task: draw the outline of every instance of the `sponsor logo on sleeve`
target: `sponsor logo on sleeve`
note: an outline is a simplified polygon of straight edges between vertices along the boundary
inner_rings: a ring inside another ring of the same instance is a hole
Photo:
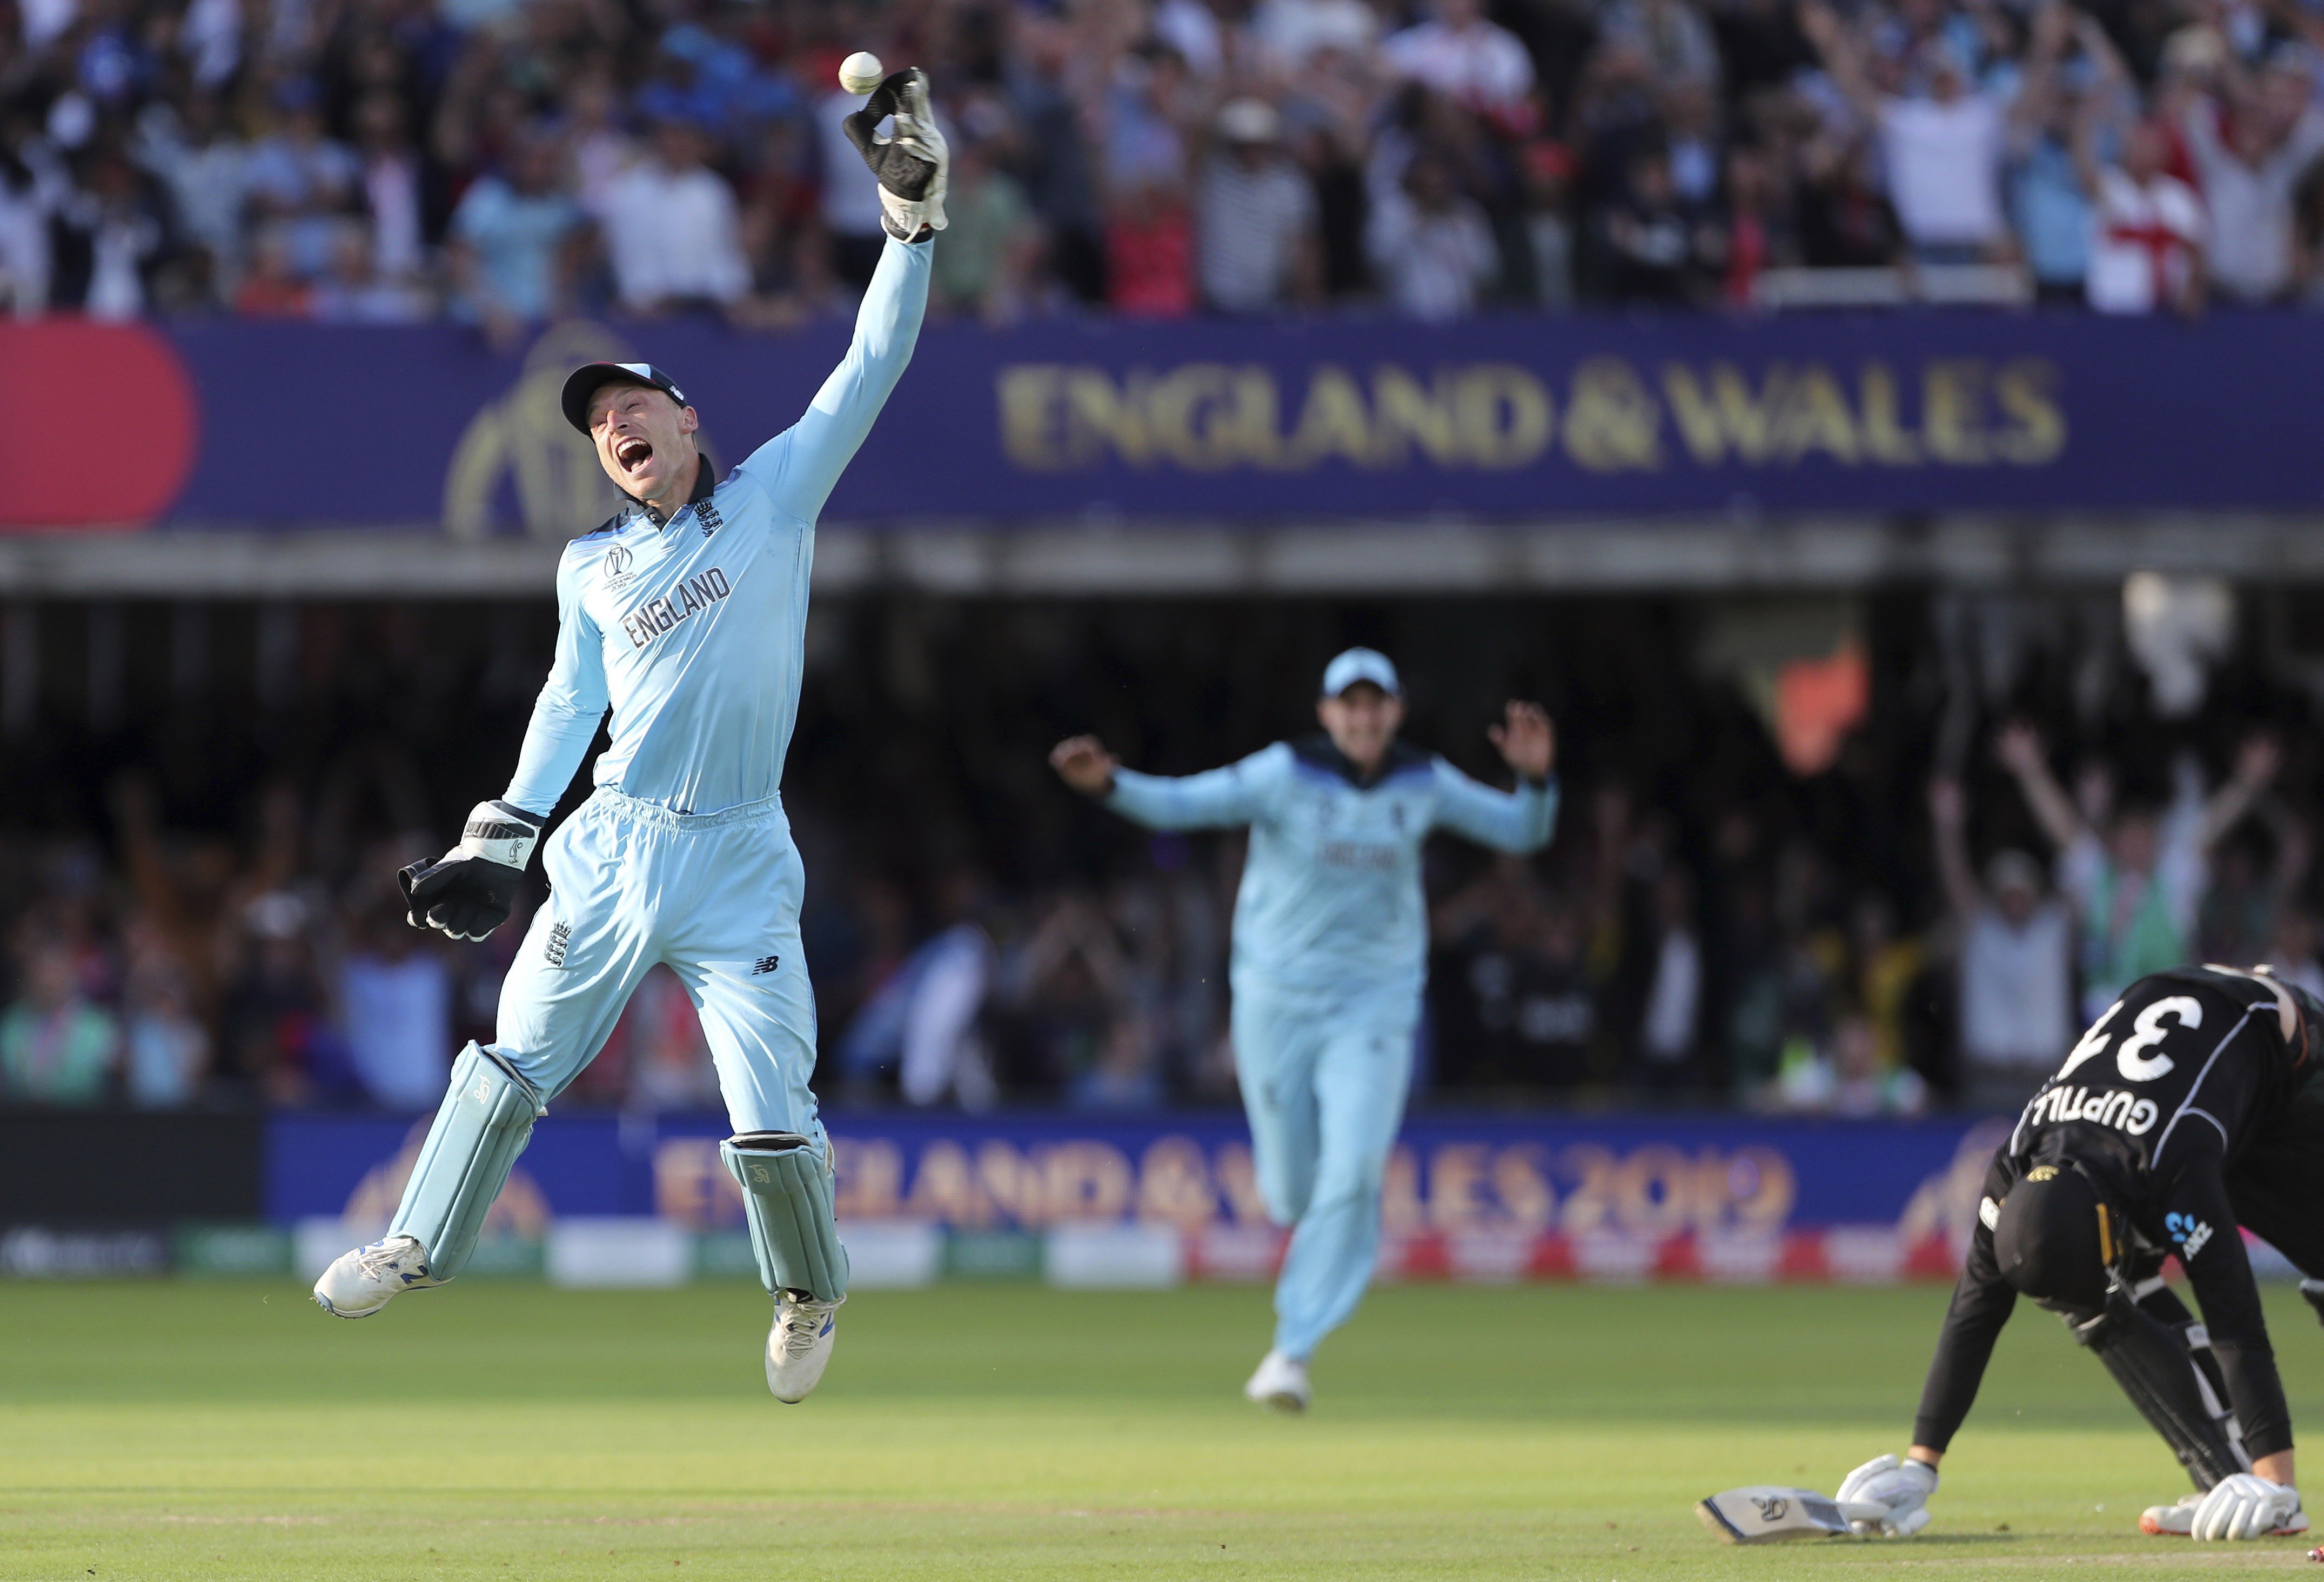
[[[753,976],[763,976],[771,974],[777,971],[779,966],[779,956],[770,955],[757,959],[754,963],[752,971]]]
[[[2164,1220],[2165,1229],[2183,1261],[2191,1259],[2198,1254],[2212,1236],[2212,1227],[2192,1216],[2174,1212],[2166,1214]]]

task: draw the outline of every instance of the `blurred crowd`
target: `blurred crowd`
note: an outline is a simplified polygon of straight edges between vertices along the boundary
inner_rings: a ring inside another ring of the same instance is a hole
[[[1240,838],[1145,834],[1064,790],[1044,763],[1050,741],[1093,727],[1139,767],[1188,772],[1306,729],[1313,665],[1351,639],[1394,651],[1413,682],[1411,736],[1489,780],[1499,768],[1482,733],[1506,695],[1539,696],[1559,718],[1565,809],[1554,844],[1536,859],[1498,858],[1448,839],[1428,848],[1432,978],[1414,1082],[1422,1104],[1716,1104],[1853,1115],[2019,1104],[2128,980],[2184,961],[2267,962],[2323,993],[2312,850],[2324,764],[2308,745],[2324,665],[2297,644],[2324,613],[2280,606],[2190,671],[2184,652],[2148,652],[2105,598],[1963,601],[1918,594],[1775,610],[1657,600],[1049,606],[868,600],[818,606],[785,799],[810,875],[803,928],[823,1030],[817,1089],[836,1104],[1125,1109],[1232,1101],[1224,965]],[[460,1042],[491,1038],[497,990],[538,896],[484,946],[454,946],[403,922],[393,869],[442,850],[465,808],[506,774],[549,646],[546,611],[280,606],[201,616],[52,605],[5,645],[13,663],[48,655],[41,678],[0,685],[1,1102],[432,1106]],[[717,1087],[695,1010],[676,979],[657,969],[565,1105],[715,1110]],[[1821,739],[1766,700],[1793,692],[1802,666],[1861,675]],[[1788,624],[1788,670],[1756,671],[1733,657]]]
[[[0,304],[127,318],[161,311],[392,324],[449,314],[505,339],[565,312],[712,312],[742,327],[780,327],[842,305],[877,258],[880,213],[872,183],[838,125],[861,103],[835,86],[836,61],[858,47],[930,70],[955,159],[934,288],[937,312],[991,319],[1088,310],[1157,317],[1360,302],[1433,319],[1497,306],[1749,301],[1770,270],[1997,266],[2045,299],[2126,313],[2305,299],[2324,284],[2318,56],[2324,11],[2303,0],[0,0]]]

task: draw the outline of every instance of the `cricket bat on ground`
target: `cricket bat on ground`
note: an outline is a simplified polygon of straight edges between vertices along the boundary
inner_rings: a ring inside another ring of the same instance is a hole
[[[1770,1485],[1742,1487],[1714,1494],[1699,1502],[1694,1510],[1706,1529],[1724,1543],[1745,1544],[1849,1535],[1849,1524],[1833,1500],[1812,1490]]]

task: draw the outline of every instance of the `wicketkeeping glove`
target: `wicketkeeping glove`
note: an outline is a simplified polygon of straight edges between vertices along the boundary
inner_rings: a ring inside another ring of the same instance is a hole
[[[1932,1520],[1925,1502],[1939,1485],[1938,1472],[1923,1462],[1885,1454],[1852,1471],[1840,1486],[1835,1502],[1859,1536],[1913,1536]]]
[[[479,803],[469,815],[461,841],[435,864],[414,863],[398,872],[411,926],[437,928],[456,939],[482,940],[507,919],[545,820],[503,800]]]
[[[2249,1473],[2230,1476],[2213,1486],[2197,1506],[2190,1535],[2198,1540],[2247,1540],[2268,1536],[2284,1529],[2302,1509],[2297,1489]]]
[[[868,97],[862,108],[844,118],[844,128],[879,181],[884,226],[890,234],[907,242],[919,239],[924,230],[943,230],[948,223],[944,208],[949,162],[948,147],[929,106],[927,76],[917,67],[890,74]],[[893,134],[883,138],[876,131],[882,119],[893,116]]]

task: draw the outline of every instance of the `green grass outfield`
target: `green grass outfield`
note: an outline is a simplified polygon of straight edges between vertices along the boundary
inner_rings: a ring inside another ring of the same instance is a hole
[[[1167,1294],[1065,1293],[1009,1285],[863,1293],[845,1310],[835,1368],[809,1404],[774,1404],[759,1377],[764,1302],[745,1285],[614,1294],[480,1281],[414,1297],[361,1324],[330,1320],[282,1282],[0,1284],[0,1577],[52,1578],[1235,1578],[2073,1577],[2126,1565],[2143,1577],[2306,1573],[2304,1541],[2201,1547],[2136,1535],[2136,1511],[2184,1487],[2167,1455],[2054,1321],[2029,1309],[2011,1327],[1922,1539],[1731,1550],[1712,1544],[1690,1511],[1695,1497],[1732,1485],[1794,1480],[1828,1489],[1858,1460],[1904,1445],[1942,1291],[1395,1287],[1379,1291],[1317,1365],[1318,1408],[1302,1420],[1263,1414],[1235,1393],[1266,1338],[1266,1293],[1215,1286]],[[2296,1416],[2324,1424],[2324,1333],[2288,1289],[2269,1297]]]

